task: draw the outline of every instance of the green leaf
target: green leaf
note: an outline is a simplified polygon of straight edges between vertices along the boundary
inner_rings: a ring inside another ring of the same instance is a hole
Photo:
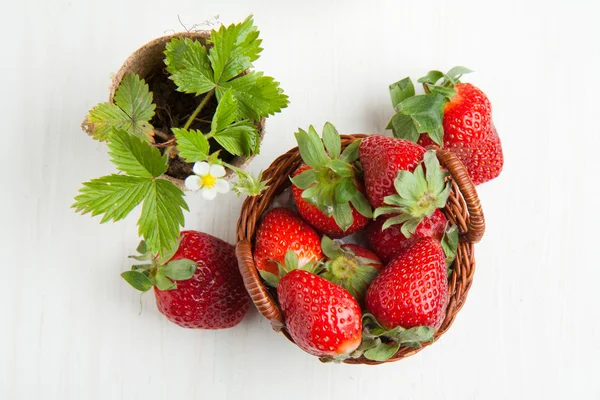
[[[251,71],[251,72],[225,83],[221,83],[216,89],[217,98],[220,100],[227,90],[232,90],[234,96],[238,102],[240,118],[247,118],[253,121],[258,121],[262,118],[279,112],[288,105],[288,96],[284,94],[278,83],[272,77],[264,76],[262,72],[257,72]]]
[[[115,221],[121,220],[131,212],[136,206],[142,202],[152,183],[152,179],[130,176],[113,174],[99,178],[83,183],[83,187],[79,191],[79,195],[75,197],[75,202],[72,206],[76,211],[84,214],[91,213],[92,216],[104,214],[100,222],[104,223],[110,220]]]
[[[328,163],[329,170],[330,169],[338,175],[343,178],[347,178],[354,177],[355,174],[354,169],[351,164],[348,163],[339,159],[335,159]]]
[[[434,84],[438,81],[444,77],[444,75],[441,71],[433,70],[428,72],[426,76],[419,78],[418,81],[420,83],[427,83]]]
[[[393,106],[395,108],[404,100],[415,95],[415,91],[413,83],[409,76],[405,78],[388,86]]]
[[[343,255],[343,252],[339,243],[333,240],[325,235],[323,235],[321,242],[321,247],[323,252],[327,258],[332,259],[332,260]]]
[[[155,106],[152,102],[153,96],[144,80],[140,79],[138,75],[131,73],[127,73],[122,79],[115,93],[114,100],[116,104],[106,103],[100,103],[90,111],[87,117],[87,122],[92,134],[93,138],[102,141],[107,141],[114,128],[125,130],[128,134],[137,136],[149,142],[153,134],[153,128],[149,121],[154,115]]]
[[[441,241],[441,245],[444,251],[446,258],[446,265],[450,266],[456,257],[458,247],[459,239],[459,233],[458,229],[456,225],[452,225],[449,229],[446,230],[443,237]]]
[[[353,163],[354,162],[358,159],[359,149],[361,141],[361,139],[354,141],[347,146],[344,150],[341,155],[340,160],[345,161],[349,163]]]
[[[246,120],[242,120],[230,125],[224,129],[214,133],[213,137],[228,153],[235,155],[245,155],[247,156],[258,153],[260,144],[260,137],[255,125]]]
[[[390,207],[382,206],[377,208],[376,208],[373,214],[373,218],[376,218],[382,215],[388,214],[401,213],[405,212],[406,211],[398,207]]]
[[[435,328],[428,326],[417,326],[401,331],[397,337],[399,342],[405,345],[409,343],[414,343],[418,345],[417,347],[420,347],[420,343],[432,340],[435,332]]]
[[[239,195],[244,194],[248,196],[256,196],[258,195],[268,188],[267,184],[269,180],[263,180],[263,171],[261,171],[257,177],[254,176],[248,172],[235,168],[234,170],[238,177],[238,181],[232,185],[232,189],[235,193]]]
[[[144,240],[141,240],[138,245],[136,249],[136,250],[138,253],[143,255],[148,253],[148,250],[146,244]]]
[[[141,215],[138,221],[139,234],[144,237],[148,247],[155,253],[162,253],[171,249],[178,242],[180,226],[184,226],[184,221],[183,210],[189,210],[184,198],[184,193],[176,185],[169,181],[164,179],[149,180],[150,186],[145,194]]]
[[[287,271],[291,270],[296,269],[298,268],[299,262],[298,256],[295,252],[291,250],[287,250],[285,255],[284,257],[284,261]]]
[[[302,159],[307,165],[316,170],[322,169],[330,160],[325,152],[322,141],[312,126],[310,126],[308,132],[301,129],[297,132],[295,134],[299,149]]]
[[[163,275],[167,277],[177,281],[190,279],[194,274],[197,268],[197,264],[193,261],[188,259],[178,259],[170,262],[164,265],[159,268]]]
[[[148,276],[142,272],[135,270],[130,270],[122,273],[121,277],[134,288],[142,292],[145,292],[152,288],[154,285]]]
[[[415,143],[419,140],[420,134],[416,127],[415,122],[411,116],[398,112],[393,116],[388,125],[386,129],[391,129],[394,137],[404,139]]]
[[[336,159],[340,156],[341,150],[341,139],[339,134],[336,129],[331,123],[327,122],[324,127],[322,135],[324,144],[327,151],[332,159]]]
[[[225,129],[234,122],[238,114],[238,104],[237,100],[234,96],[234,92],[231,90],[227,90],[221,97],[212,120],[211,127],[211,132],[213,133],[221,131]]]
[[[358,190],[352,178],[347,178],[342,180],[334,187],[334,191],[335,201],[337,204],[341,204],[349,202],[357,194]]]
[[[179,128],[172,128],[172,131],[176,138],[177,142],[177,148],[179,151],[179,156],[185,159],[186,162],[191,163],[203,161],[207,159],[210,151],[209,142],[200,130],[187,130]]]
[[[317,173],[314,169],[310,168],[291,178],[290,179],[294,185],[303,190],[306,189],[313,183],[317,180]]]
[[[333,213],[334,219],[336,223],[343,231],[347,231],[352,225],[354,221],[350,205],[347,202],[342,204],[337,204],[334,208]]]
[[[249,16],[245,21],[239,24],[233,24],[227,27],[221,26],[218,31],[214,30],[211,32],[210,41],[213,45],[209,52],[209,57],[211,61],[214,72],[214,80],[220,82],[226,82],[252,66],[252,62],[259,58],[259,53],[263,50],[260,47],[261,41],[258,37],[259,33],[257,29],[253,24],[252,16]]]
[[[414,121],[417,131],[421,133],[440,129],[442,127],[443,111],[446,101],[445,97],[438,94],[425,94],[411,97],[405,100],[397,106],[402,114],[409,115]]]
[[[393,217],[387,219],[382,226],[382,230],[384,230],[390,227],[391,226],[399,224],[403,224],[407,221],[410,220],[410,216],[406,214],[403,214]],[[407,236],[405,233],[406,238],[410,238],[411,234]]]
[[[116,166],[118,170],[130,175],[149,178],[153,177],[157,177],[165,173],[168,167],[167,156],[161,156],[160,151],[145,141],[122,130],[114,130],[110,137],[108,145],[111,162]]]
[[[357,190],[354,196],[350,201],[352,205],[356,210],[358,212],[362,215],[367,218],[373,218],[373,214],[372,207],[368,200],[366,198],[361,192]]]
[[[259,273],[261,277],[269,286],[274,287],[276,288],[278,285],[280,280],[279,276],[265,270],[259,270]]]
[[[426,86],[430,92],[435,94],[439,94],[450,100],[456,95],[456,91],[454,88],[434,85],[426,84]]]
[[[166,277],[161,269],[158,269],[154,278],[155,280],[156,287],[160,290],[164,291],[167,290],[172,290],[177,288],[177,284]]]
[[[162,252],[157,258],[155,263],[158,265],[163,265],[167,263],[175,254],[178,251],[181,238],[177,238],[179,239],[168,249]]]
[[[444,133],[443,128],[441,125],[438,129],[434,129],[429,131],[428,134],[431,139],[437,144],[441,147],[443,147],[443,139]]]
[[[473,71],[465,67],[461,66],[456,66],[458,67],[454,67],[447,72],[444,76],[446,80],[454,84],[460,83],[460,79],[462,75],[467,74],[473,72]]]
[[[369,360],[383,362],[388,360],[397,353],[401,345],[400,343],[394,343],[388,344],[384,343],[380,343],[379,345],[373,348],[369,349],[364,352],[364,356]]]
[[[165,53],[166,57],[165,62],[168,72],[171,74],[170,79],[175,82],[178,91],[186,93],[199,95],[207,92],[215,87],[214,75],[210,63],[205,47],[198,41],[187,38],[175,38],[167,43]]]

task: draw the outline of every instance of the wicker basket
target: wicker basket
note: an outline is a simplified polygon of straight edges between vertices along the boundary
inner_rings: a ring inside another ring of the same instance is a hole
[[[444,321],[434,336],[434,342],[449,329],[465,301],[472,282],[475,269],[474,244],[482,238],[485,228],[484,218],[477,193],[463,165],[453,153],[443,150],[437,150],[437,156],[441,165],[450,172],[452,183],[452,189],[446,206],[443,211],[450,222],[457,225],[461,234],[453,272],[449,282],[449,300]],[[286,329],[281,310],[275,298],[262,281],[253,262],[253,244],[257,226],[263,213],[267,210],[274,198],[292,184],[289,177],[302,162],[298,148],[294,148],[275,160],[264,173],[264,178],[270,178],[269,188],[259,196],[247,198],[243,204],[237,228],[237,246],[236,250],[239,266],[246,288],[260,313],[271,322],[273,329],[284,334],[288,339],[292,340]],[[386,362],[396,361],[417,353],[430,343],[420,348],[401,347],[397,353]],[[368,135],[358,134],[354,135],[342,135],[342,146],[346,147],[349,143]],[[350,364],[381,364],[362,357],[357,359],[349,359],[344,362]]]
[[[174,38],[186,38],[197,40],[204,45],[210,36],[210,31],[189,31],[163,36],[155,39],[145,44],[130,55],[125,61],[114,76],[111,83],[108,101],[113,104],[115,92],[124,76],[128,73],[135,73],[145,80],[154,73],[166,68],[164,61],[165,56],[164,53],[167,43]],[[229,162],[234,166],[243,169],[247,167],[254,157],[254,155],[248,157],[244,156],[236,156]],[[174,183],[183,190],[187,190],[182,180],[164,174],[161,178],[166,178]],[[263,117],[257,125],[261,142],[265,132],[265,120]],[[85,132],[91,135],[91,127],[86,118],[82,123],[82,127]],[[231,178],[236,175],[232,170],[227,169],[226,180]]]

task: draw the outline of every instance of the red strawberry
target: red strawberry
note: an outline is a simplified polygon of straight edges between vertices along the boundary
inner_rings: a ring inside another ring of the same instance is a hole
[[[359,140],[354,142],[341,151],[341,138],[331,123],[325,123],[322,140],[311,125],[307,131],[300,130],[295,134],[298,144],[299,151],[305,164],[301,165],[294,173],[292,178],[294,198],[299,212],[303,218],[321,232],[330,236],[338,238],[351,234],[363,228],[372,216],[372,209],[364,194],[359,180],[360,172],[354,164],[358,157],[357,149],[359,145]]]
[[[487,97],[480,89],[469,83],[460,83],[459,77],[471,71],[463,67],[455,67],[446,74],[436,71],[430,71],[427,76],[420,79],[429,94],[414,97],[414,89],[410,80],[403,80],[404,84],[392,86],[394,106],[399,111],[389,124],[396,136],[416,141],[423,146],[436,143],[454,152],[465,166],[474,184],[480,184],[495,178],[501,173],[503,166],[503,157],[501,143],[492,121],[492,113],[491,104]],[[408,115],[421,124],[416,128],[401,121]],[[420,120],[418,115],[426,115],[428,120]],[[416,132],[428,132],[420,135]],[[404,117],[397,116],[404,113]],[[438,84],[440,78],[444,79]]]
[[[354,233],[366,226],[370,219],[362,215],[350,204],[353,222],[351,226],[345,231],[340,228],[336,222],[334,217],[327,215],[314,205],[302,198],[303,190],[292,184],[292,190],[297,209],[301,216],[320,232],[334,238],[340,238]],[[307,165],[303,164],[293,174],[294,177],[311,168]],[[357,183],[360,191],[363,192],[361,185]]]
[[[277,263],[283,262],[285,255],[288,250],[295,252],[299,259],[300,268],[312,261],[318,261],[324,257],[321,247],[321,239],[314,229],[305,222],[291,210],[282,208],[276,208],[267,212],[260,223],[256,235],[254,253],[254,260],[258,271],[263,270],[278,275],[278,268]]]
[[[170,252],[157,256],[148,251],[144,242],[141,242],[137,249],[140,255],[130,257],[148,263],[133,266],[131,270],[121,273],[122,277],[136,289],[145,292],[154,287],[156,303],[159,310],[171,321],[183,327],[189,328],[220,329],[235,326],[241,321],[248,309],[250,299],[243,284],[233,246],[208,234],[194,231],[182,231],[179,243]]]
[[[366,248],[352,244],[345,244],[341,245],[324,235],[322,242],[322,248],[328,260],[325,264],[325,271],[320,275],[325,279],[346,289],[357,301],[362,302],[366,293],[368,286],[383,267],[382,262],[376,254]]]
[[[308,271],[296,269],[286,274],[281,280],[277,288],[279,300],[287,329],[294,341],[300,348],[309,353],[321,357],[346,357],[360,345],[362,325],[360,308],[358,304],[348,291]]]
[[[407,140],[397,139],[379,135],[371,135],[361,141],[359,149],[359,158],[362,165],[367,196],[372,206],[376,208],[384,205],[384,198],[396,193],[394,186],[394,181],[397,175],[398,171],[402,170],[412,172],[419,164],[422,160],[425,152],[424,148]]]
[[[382,326],[389,329],[399,326],[406,328],[421,326],[439,327],[443,321],[448,298],[448,288],[445,256],[440,243],[431,238],[423,238],[418,241],[390,263],[374,280],[367,292],[366,303],[368,309]]]
[[[406,238],[401,229],[402,225],[393,225],[384,230],[383,225],[392,215],[384,215],[379,217],[367,226],[365,230],[366,236],[370,246],[385,263],[389,263],[394,258],[403,252],[415,242],[424,237],[432,237],[438,241],[442,240],[447,222],[446,218],[440,209],[436,209],[430,217],[425,217],[421,223],[417,226],[415,231],[410,238]]]
[[[234,246],[210,235],[194,231],[182,231],[178,250],[170,261],[186,259],[196,262],[198,266],[190,280],[178,281],[176,289],[170,290],[160,290],[155,286],[155,296],[158,309],[171,321],[183,327],[190,328],[217,329],[232,327],[238,324],[247,312],[249,305],[249,297],[244,286],[238,267]]]

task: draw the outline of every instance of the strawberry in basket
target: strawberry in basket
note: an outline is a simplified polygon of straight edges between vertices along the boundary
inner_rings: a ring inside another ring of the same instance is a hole
[[[326,123],[324,127],[322,140],[312,126],[306,131],[300,129],[295,135],[297,140],[300,153],[304,162],[294,173],[291,179],[293,184],[292,189],[297,208],[301,216],[320,232],[334,238],[338,238],[352,234],[366,226],[372,216],[372,208],[363,193],[363,189],[360,180],[360,172],[355,163],[358,157],[358,150],[359,142],[352,143],[342,153],[340,136],[332,124]]]

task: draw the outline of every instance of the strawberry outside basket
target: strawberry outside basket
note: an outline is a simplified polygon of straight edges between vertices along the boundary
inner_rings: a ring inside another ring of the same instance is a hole
[[[482,237],[485,229],[484,217],[477,192],[462,163],[452,152],[438,148],[437,156],[442,166],[448,170],[452,184],[451,192],[443,212],[451,223],[457,225],[460,232],[460,239],[451,277],[449,281],[448,304],[444,321],[434,336],[434,342],[449,329],[465,301],[472,282],[475,269],[474,246]],[[236,250],[240,271],[246,288],[260,313],[271,322],[273,329],[284,334],[289,340],[293,341],[286,329],[282,313],[273,291],[264,284],[253,261],[253,247],[256,230],[261,217],[276,197],[291,185],[290,177],[302,162],[297,146],[276,159],[264,173],[263,177],[269,180],[269,188],[257,197],[248,197],[243,204],[237,227],[237,245]],[[396,354],[385,362],[393,362],[415,354],[431,343],[424,343],[422,348],[401,347]],[[342,148],[347,145],[369,135],[361,134],[342,135]],[[362,357],[356,359],[350,358],[343,362],[350,364],[381,364]]]

